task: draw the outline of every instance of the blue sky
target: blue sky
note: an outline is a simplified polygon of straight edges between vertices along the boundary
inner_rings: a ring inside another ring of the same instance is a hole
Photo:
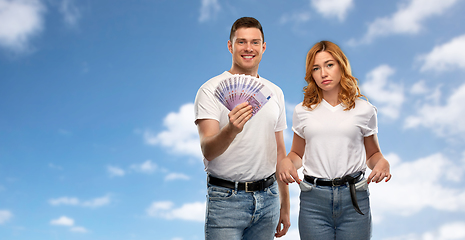
[[[206,182],[196,128],[193,122],[193,104],[196,92],[203,82],[231,68],[231,56],[227,49],[230,26],[240,16],[253,16],[260,20],[264,28],[267,47],[258,73],[282,87],[286,99],[288,122],[285,138],[287,151],[291,146],[292,110],[303,98],[306,53],[316,41],[330,40],[338,44],[350,59],[354,76],[358,78],[362,91],[378,109],[380,142],[383,153],[391,163],[392,182],[370,185],[373,219],[373,239],[392,240],[436,240],[465,239],[465,120],[465,2],[458,0],[407,0],[385,1],[352,0],[250,1],[211,0],[183,1],[47,0],[0,0],[0,237],[9,240],[91,239],[96,240],[190,240],[203,239]],[[284,239],[298,239],[298,186],[290,185],[292,228]]]

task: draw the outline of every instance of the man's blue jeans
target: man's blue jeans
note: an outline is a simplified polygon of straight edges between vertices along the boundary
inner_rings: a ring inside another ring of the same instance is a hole
[[[313,186],[310,191],[302,191],[300,195],[299,232],[302,240],[366,240],[371,238],[371,215],[369,199],[369,191],[365,185],[359,189],[358,187],[356,193],[359,206],[364,215],[357,213],[354,208],[351,199],[349,186],[345,185],[336,187],[326,186],[316,186],[310,183],[304,182]],[[366,178],[360,181],[366,181]]]
[[[261,191],[250,192],[240,191],[208,184],[207,207],[206,211],[205,238],[207,240],[273,240],[276,228],[278,224],[280,212],[280,204],[278,186],[276,180],[271,186]]]

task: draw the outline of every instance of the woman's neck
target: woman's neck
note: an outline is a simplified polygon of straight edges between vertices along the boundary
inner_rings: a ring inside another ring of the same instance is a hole
[[[330,104],[330,105],[335,106],[339,105],[341,103],[338,97],[338,93],[336,92],[333,93],[323,92],[323,99]]]

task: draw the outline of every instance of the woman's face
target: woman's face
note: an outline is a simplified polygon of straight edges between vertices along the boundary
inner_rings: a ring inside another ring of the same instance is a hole
[[[322,89],[324,92],[339,93],[340,87],[341,74],[341,70],[339,64],[329,52],[324,51],[316,54],[313,67],[312,68],[312,76],[316,83],[318,87]]]

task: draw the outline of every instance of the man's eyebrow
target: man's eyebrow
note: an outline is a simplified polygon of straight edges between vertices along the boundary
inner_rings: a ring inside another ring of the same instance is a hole
[[[236,41],[245,41],[248,39],[242,38],[236,38]],[[252,39],[251,41],[255,42],[256,41],[262,42],[261,41],[263,40],[259,39]]]

